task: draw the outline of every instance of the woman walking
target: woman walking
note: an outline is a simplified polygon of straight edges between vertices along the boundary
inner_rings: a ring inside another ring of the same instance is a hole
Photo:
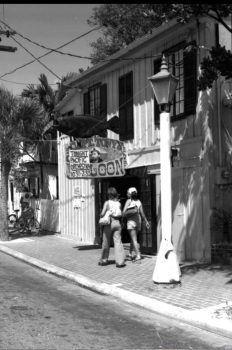
[[[116,267],[125,267],[125,253],[123,245],[121,239],[121,220],[122,214],[121,207],[121,203],[119,202],[117,190],[113,187],[109,187],[107,192],[108,196],[108,200],[105,202],[100,216],[103,217],[108,211],[111,219],[110,224],[103,226],[103,237],[101,257],[98,265],[103,266],[107,265],[109,256],[110,250],[111,237],[113,236],[115,256]]]
[[[137,240],[138,233],[141,229],[141,218],[144,220],[148,229],[150,228],[150,225],[145,215],[143,210],[143,206],[141,202],[138,198],[138,193],[136,187],[132,187],[127,190],[127,196],[128,198],[125,204],[123,211],[123,216],[127,221],[127,229],[131,239],[130,250],[130,254],[128,255],[132,258],[132,250],[134,249],[136,255],[134,260],[133,261],[135,262],[141,260],[141,255],[138,241]]]

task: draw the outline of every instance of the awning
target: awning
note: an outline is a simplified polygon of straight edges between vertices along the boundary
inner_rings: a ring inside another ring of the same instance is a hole
[[[147,173],[147,167],[145,166],[141,167],[126,169],[126,174],[130,176],[134,176],[141,177],[146,175]]]

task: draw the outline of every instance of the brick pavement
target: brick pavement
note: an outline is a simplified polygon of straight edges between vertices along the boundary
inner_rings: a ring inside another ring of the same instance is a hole
[[[126,290],[176,306],[180,307],[187,310],[195,310],[213,306],[232,300],[232,271],[231,266],[211,265],[196,265],[184,264],[181,266],[182,276],[180,285],[158,285],[153,283],[152,276],[156,257],[152,256],[144,255],[140,264],[127,261],[125,268],[117,269],[114,263],[114,249],[111,247],[110,256],[110,264],[106,266],[98,266],[98,262],[100,255],[100,248],[87,247],[74,241],[63,238],[58,235],[44,235],[37,237],[38,236],[16,239],[8,242],[4,242],[4,245],[19,252],[53,265],[87,277],[101,283],[106,283],[112,285],[118,285]]]

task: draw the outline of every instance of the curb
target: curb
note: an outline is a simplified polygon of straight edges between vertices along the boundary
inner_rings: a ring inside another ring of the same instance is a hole
[[[218,335],[224,336],[232,339],[232,322],[227,320],[223,320],[211,318],[204,310],[198,310],[190,311],[144,296],[125,290],[117,286],[98,282],[81,275],[42,261],[19,252],[7,247],[0,245],[0,251],[6,254],[14,257],[29,264],[47,272],[74,282],[78,285],[104,295],[110,295],[120,299],[127,303],[135,305],[156,313],[163,316],[170,317],[176,320],[181,321],[196,327],[209,331]]]

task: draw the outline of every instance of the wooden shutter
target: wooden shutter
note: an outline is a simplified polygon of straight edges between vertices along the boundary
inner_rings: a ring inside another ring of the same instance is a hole
[[[196,49],[194,49],[190,51],[192,52],[184,52],[184,111],[185,115],[186,115],[197,112],[196,111],[197,88],[196,84],[197,74],[197,54]]]
[[[160,115],[159,106],[156,100],[155,95],[154,96],[154,119],[155,125],[159,126],[160,124]],[[161,65],[161,58],[154,60],[154,74],[156,74],[160,71]]]
[[[124,76],[119,78],[119,108],[120,130],[120,140],[126,140],[133,139],[134,137],[134,132],[133,109],[133,72],[130,72]]]
[[[84,100],[84,115],[86,115],[90,114],[90,99],[89,92],[86,93],[85,92],[83,96]]]
[[[101,84],[100,91],[100,115],[102,116],[106,116],[107,114],[107,84],[103,84],[102,86]]]
[[[107,120],[107,84],[104,84],[100,86],[100,119],[103,120]],[[107,130],[99,134],[99,136],[103,137],[107,137]]]
[[[59,178],[60,177],[56,176],[56,199],[59,199]]]

